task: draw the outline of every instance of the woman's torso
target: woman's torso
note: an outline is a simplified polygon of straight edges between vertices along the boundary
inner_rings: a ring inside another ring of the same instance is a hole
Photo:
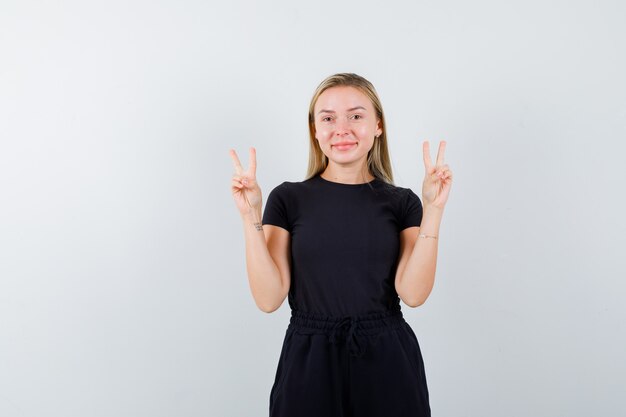
[[[345,184],[328,181],[318,175],[301,182],[284,182],[273,190],[268,199],[263,217],[263,224],[275,224],[288,229],[291,237],[291,280],[288,302],[292,309],[323,316],[335,316],[362,315],[400,309],[399,299],[394,284],[399,251],[399,232],[406,227],[419,226],[421,219],[421,201],[410,189],[393,186],[377,179],[365,184]]]

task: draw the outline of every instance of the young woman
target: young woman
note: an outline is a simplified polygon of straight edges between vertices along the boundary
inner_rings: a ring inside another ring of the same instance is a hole
[[[355,74],[340,73],[329,77],[319,85],[312,98],[309,111],[310,153],[307,177],[302,182],[283,182],[271,191],[262,215],[262,194],[256,179],[256,152],[250,147],[250,165],[245,171],[233,149],[229,150],[236,170],[231,183],[233,196],[243,221],[249,283],[256,304],[263,312],[274,312],[287,296],[291,312],[270,397],[270,417],[410,417],[430,416],[429,397],[423,361],[417,337],[402,315],[400,301],[411,307],[422,306],[432,290],[436,267],[439,225],[452,183],[452,172],[444,162],[445,142],[440,142],[436,163],[431,162],[428,141],[423,142],[425,177],[422,189],[423,203],[412,189],[394,186],[388,149],[384,115],[378,95],[370,82]]]

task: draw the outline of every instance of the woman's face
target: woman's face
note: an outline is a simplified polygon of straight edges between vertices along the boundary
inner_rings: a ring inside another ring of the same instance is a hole
[[[319,96],[314,108],[315,136],[323,153],[334,163],[349,166],[366,164],[367,154],[372,147],[376,136],[382,133],[381,123],[376,116],[375,110],[369,98],[357,88],[348,86],[338,86],[327,89]]]

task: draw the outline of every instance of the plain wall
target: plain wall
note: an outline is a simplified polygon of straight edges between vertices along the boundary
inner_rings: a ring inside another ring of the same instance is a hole
[[[623,1],[319,1],[315,2],[195,1],[2,1],[0,9],[0,413],[4,417],[77,416],[267,416],[270,392],[289,315],[288,302],[271,315],[259,311],[251,297],[246,274],[242,223],[230,194],[231,146],[247,167],[249,146],[257,147],[258,176],[265,198],[279,182],[303,180],[308,156],[307,109],[313,90],[324,77],[337,72],[356,72],[375,84],[385,109],[396,185],[412,188],[420,196],[423,177],[422,140],[430,140],[433,160],[440,140],[448,141],[446,160],[455,176],[440,231],[436,284],[427,302],[418,308],[401,307],[420,340],[434,417],[574,417],[626,415],[626,406],[621,398],[626,384],[625,228],[626,56],[626,7]]]

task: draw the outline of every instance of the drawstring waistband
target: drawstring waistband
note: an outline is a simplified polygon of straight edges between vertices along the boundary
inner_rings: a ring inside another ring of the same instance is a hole
[[[348,324],[350,324],[349,330],[346,339],[346,343],[351,354],[356,357],[361,357],[364,352],[364,347],[363,343],[359,343],[357,335],[359,321],[353,317],[346,317],[335,324],[332,329],[329,339],[331,343],[336,344],[337,340],[336,334],[338,329],[340,329]]]
[[[345,341],[349,352],[353,357],[361,357],[365,353],[368,337],[379,333],[386,328],[393,328],[401,325],[405,322],[401,310],[391,310],[363,315],[358,315],[339,317],[326,316],[304,312],[297,310],[292,310],[290,322],[290,326],[297,328],[298,332],[302,334],[327,334],[330,343],[335,344],[342,339],[338,336],[346,333]]]

